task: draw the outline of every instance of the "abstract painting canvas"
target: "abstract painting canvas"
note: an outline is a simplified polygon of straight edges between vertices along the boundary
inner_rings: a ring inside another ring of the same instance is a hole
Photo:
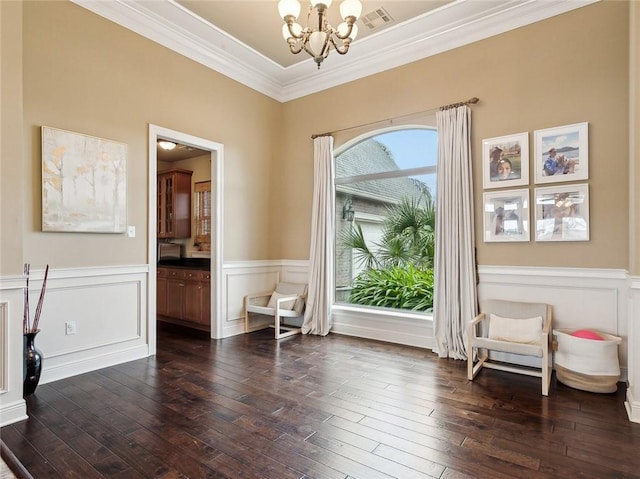
[[[42,126],[42,229],[46,232],[122,233],[126,230],[126,177],[127,145],[113,141],[49,127]]]

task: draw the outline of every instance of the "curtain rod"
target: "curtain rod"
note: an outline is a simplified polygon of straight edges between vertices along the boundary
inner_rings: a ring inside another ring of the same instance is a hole
[[[329,136],[341,132],[385,122],[392,122],[392,121],[420,114],[438,110],[442,111],[466,105],[479,103],[479,100],[476,96],[470,99],[465,101],[420,111],[395,117],[384,119],[340,129],[334,131],[311,135],[311,139],[313,139],[324,136]]]

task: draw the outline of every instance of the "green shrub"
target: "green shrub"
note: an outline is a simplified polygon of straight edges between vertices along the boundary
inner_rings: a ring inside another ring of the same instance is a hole
[[[354,281],[350,295],[349,302],[353,304],[427,312],[431,312],[433,305],[433,292],[434,280],[433,269],[418,269],[413,264],[402,266],[395,266],[383,269],[372,269],[366,270],[359,274]]]

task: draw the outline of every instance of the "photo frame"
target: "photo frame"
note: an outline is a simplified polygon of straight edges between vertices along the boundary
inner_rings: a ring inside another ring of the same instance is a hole
[[[487,139],[482,141],[483,161],[483,188],[487,189],[529,185],[529,145],[528,132]]]
[[[535,188],[535,226],[536,230],[535,237],[536,241],[589,241],[589,196],[588,183],[560,186],[539,188]]]
[[[588,169],[588,122],[574,124],[534,131],[534,152],[535,184],[587,180],[589,176]]]
[[[530,240],[529,214],[529,190],[525,189],[505,190],[497,192],[484,192],[483,197],[483,236],[485,242],[521,242]]]
[[[127,217],[126,202],[127,180],[126,175],[127,145],[122,143],[45,126],[42,127],[42,231],[47,232],[118,233],[125,233]]]

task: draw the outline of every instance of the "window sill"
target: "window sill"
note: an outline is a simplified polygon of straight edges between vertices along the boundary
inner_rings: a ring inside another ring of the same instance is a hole
[[[340,304],[335,304],[331,307],[333,312],[338,312],[351,313],[359,315],[364,315],[378,317],[386,319],[393,319],[412,320],[433,323],[433,317],[432,313],[427,313],[405,312],[398,310],[381,309],[379,308],[356,305]]]

